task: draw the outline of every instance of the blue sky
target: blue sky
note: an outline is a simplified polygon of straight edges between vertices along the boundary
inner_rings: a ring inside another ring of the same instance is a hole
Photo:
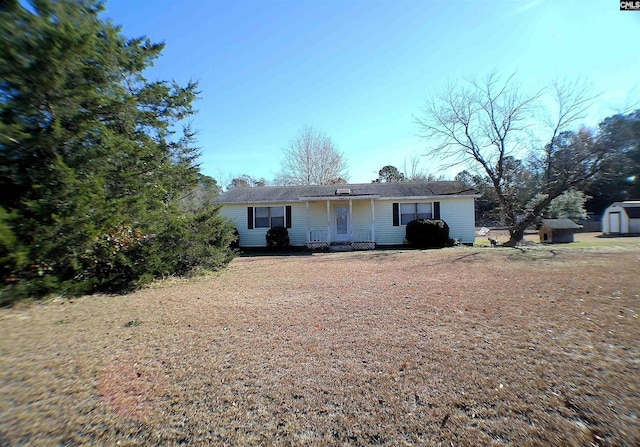
[[[202,98],[195,104],[199,112],[192,120],[202,152],[202,172],[225,182],[241,173],[272,180],[278,173],[284,150],[303,127],[310,126],[328,133],[348,161],[350,182],[370,182],[382,166],[389,164],[402,168],[404,161],[425,153],[429,143],[419,138],[413,116],[418,115],[426,99],[443,89],[447,82],[496,70],[507,75],[515,71],[525,88],[538,89],[558,78],[587,80],[595,93],[602,93],[584,124],[591,125],[634,104],[640,108],[640,11],[620,11],[618,0],[482,0],[472,1],[338,0],[218,1],[196,0],[107,0],[105,17],[122,26],[125,37],[147,36],[154,41],[165,41],[166,49],[147,75],[151,79],[174,79],[183,85],[190,79],[198,80]],[[435,162],[423,158],[422,169],[451,177],[462,168],[444,170]]]

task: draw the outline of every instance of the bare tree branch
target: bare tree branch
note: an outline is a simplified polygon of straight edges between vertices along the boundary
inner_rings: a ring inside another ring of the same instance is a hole
[[[320,185],[334,183],[338,180],[346,181],[347,175],[346,162],[342,154],[336,148],[331,138],[324,133],[307,126],[300,131],[298,135],[284,152],[284,158],[281,165],[281,172],[276,182],[281,184],[296,185]]]
[[[421,116],[415,119],[421,135],[429,145],[428,153],[432,158],[452,160],[451,164],[479,165],[491,181],[504,218],[511,230],[511,239],[515,243],[521,239],[527,224],[532,222],[553,199],[568,189],[584,184],[600,170],[604,157],[602,149],[593,143],[593,136],[567,133],[568,129],[585,116],[595,99],[580,82],[553,84],[554,100],[559,110],[550,127],[543,147],[527,145],[531,132],[541,135],[545,130],[543,124],[535,119],[535,112],[540,109],[548,91],[542,90],[528,94],[516,82],[515,74],[503,77],[493,71],[482,80],[471,79],[460,83],[449,83],[445,90],[426,103]],[[524,181],[520,173],[525,167],[519,160],[526,149],[529,154],[529,170],[543,182],[538,187],[541,191],[540,200],[527,209],[522,206],[523,187],[515,180]]]

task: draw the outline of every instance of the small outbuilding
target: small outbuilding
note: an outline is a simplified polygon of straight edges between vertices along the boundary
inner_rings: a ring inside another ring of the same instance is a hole
[[[569,243],[574,242],[574,233],[582,228],[582,227],[569,219],[543,219],[539,229],[540,241],[542,243],[556,244],[559,243]]]
[[[640,234],[640,200],[615,202],[606,209],[602,218],[602,230],[604,234],[614,235],[619,234]]]

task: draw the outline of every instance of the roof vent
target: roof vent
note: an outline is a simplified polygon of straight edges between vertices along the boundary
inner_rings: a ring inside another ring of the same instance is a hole
[[[347,188],[340,188],[336,190],[335,195],[347,195],[351,194],[351,190]]]

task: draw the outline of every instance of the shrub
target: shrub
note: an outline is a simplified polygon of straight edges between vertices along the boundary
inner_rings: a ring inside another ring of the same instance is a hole
[[[442,220],[422,219],[410,221],[406,227],[406,240],[412,245],[423,248],[441,248],[446,246],[449,242],[449,228],[446,222]]]
[[[233,231],[233,239],[231,242],[229,247],[232,249],[237,249],[239,248],[240,236],[239,232],[237,228],[234,228]]]
[[[272,248],[281,248],[289,246],[289,237],[287,228],[283,227],[273,227],[268,230],[266,235],[266,239],[267,247]]]
[[[165,275],[187,275],[195,271],[202,270],[214,271],[226,265],[233,258],[233,253],[229,248],[233,240],[233,226],[231,222],[217,214],[217,208],[209,208],[200,211],[197,215],[181,217],[168,222],[155,237],[146,257],[151,261],[146,267],[152,277],[161,277]]]
[[[229,248],[233,240],[233,227],[231,223],[217,214],[217,209],[211,207],[202,210],[191,216],[169,216],[152,230],[146,230],[128,225],[122,225],[97,239],[93,248],[83,258],[83,268],[76,277],[89,286],[87,292],[96,292],[119,293],[130,291],[153,280],[171,275],[185,276],[203,270],[218,270],[231,260],[233,253]]]

